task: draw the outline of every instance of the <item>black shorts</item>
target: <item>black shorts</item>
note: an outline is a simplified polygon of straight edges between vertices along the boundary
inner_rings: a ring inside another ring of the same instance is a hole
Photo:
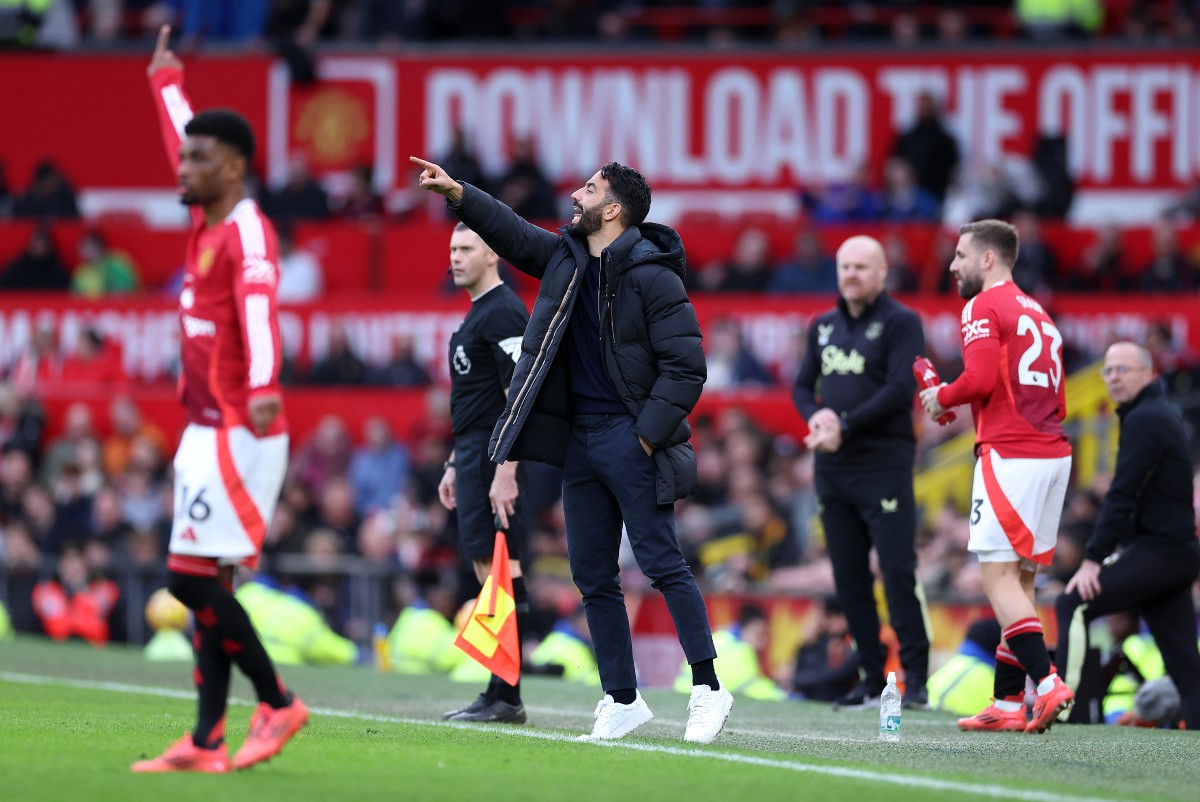
[[[460,556],[467,561],[490,560],[494,554],[496,526],[489,499],[489,493],[497,465],[488,456],[491,430],[476,430],[455,436],[456,489]],[[523,539],[522,512],[518,495],[515,514],[509,517],[510,526],[506,536],[510,559],[520,559],[520,544]],[[522,471],[518,468],[518,488],[522,487]]]

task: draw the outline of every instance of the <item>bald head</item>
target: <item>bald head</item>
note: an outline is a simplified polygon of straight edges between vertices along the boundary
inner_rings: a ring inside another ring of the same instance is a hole
[[[870,236],[858,235],[848,238],[839,248],[836,255],[838,288],[852,316],[856,317],[883,292],[887,274],[886,258],[881,243]]]
[[[1145,348],[1132,342],[1123,341],[1112,344],[1106,351],[1102,375],[1111,398],[1118,405],[1129,403],[1155,378],[1153,359],[1149,351]]]

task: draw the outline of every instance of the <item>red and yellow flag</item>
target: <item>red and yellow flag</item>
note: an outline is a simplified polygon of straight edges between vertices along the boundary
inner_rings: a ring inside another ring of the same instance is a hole
[[[491,672],[511,685],[516,685],[520,676],[520,657],[512,580],[506,541],[503,532],[497,532],[491,570],[476,601],[474,608],[456,639],[455,645]]]

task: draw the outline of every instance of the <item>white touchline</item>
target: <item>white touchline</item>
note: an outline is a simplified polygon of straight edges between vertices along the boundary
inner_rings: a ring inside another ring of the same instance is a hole
[[[922,777],[907,777],[862,769],[802,763],[741,754],[622,741],[579,743],[574,736],[563,733],[456,722],[434,721],[311,706],[311,713],[330,717],[420,726],[469,730],[486,730],[489,734],[498,733],[519,737],[578,745],[582,748],[600,747],[704,759],[833,777],[932,790],[957,792],[998,799],[1010,799],[1025,802],[1117,802],[1106,798],[1069,795],[1032,790],[1011,789],[984,784],[976,784]],[[15,683],[37,685],[57,685],[75,688],[189,700],[196,698],[194,692],[151,686],[40,676],[0,671],[0,680]],[[256,702],[232,697],[229,703],[253,707]]]

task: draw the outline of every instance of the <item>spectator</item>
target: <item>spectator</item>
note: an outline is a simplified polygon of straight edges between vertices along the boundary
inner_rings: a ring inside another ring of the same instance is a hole
[[[64,416],[64,432],[47,447],[42,462],[40,476],[42,482],[51,486],[63,468],[69,464],[77,464],[77,454],[80,444],[86,441],[97,442],[97,436],[94,429],[91,408],[82,402],[75,402],[68,407]]]
[[[1128,280],[1124,277],[1125,257],[1120,228],[1111,223],[1098,228],[1096,242],[1085,250],[1077,268],[1058,280],[1057,284],[1062,289],[1077,292],[1105,292],[1112,293],[1128,289]]]
[[[296,245],[292,228],[281,224],[277,230],[281,276],[277,290],[277,299],[279,303],[301,303],[310,302],[320,297],[324,290],[323,268],[317,256],[310,250]]]
[[[361,220],[378,218],[384,214],[384,205],[382,197],[376,192],[373,183],[373,168],[369,165],[358,165],[351,172],[351,182],[349,191],[336,210],[342,218],[350,220]]]
[[[832,182],[815,192],[803,191],[802,201],[814,222],[827,223],[872,221],[880,219],[882,211],[875,193],[871,190],[866,165],[859,165],[845,182]]]
[[[763,292],[772,275],[772,267],[770,261],[770,240],[766,231],[758,227],[748,227],[739,234],[735,244],[731,260],[719,268],[719,275],[712,289],[719,292]]]
[[[796,234],[794,240],[794,254],[775,269],[766,287],[767,292],[776,294],[793,293],[832,293],[836,291],[836,265],[832,257],[824,251],[815,229],[802,227]]]
[[[70,275],[55,250],[49,234],[44,228],[35,230],[22,253],[8,264],[0,275],[0,290],[28,291],[33,290],[65,290],[70,286],[71,280]]]
[[[80,240],[79,249],[80,264],[76,267],[71,284],[71,290],[74,294],[93,298],[106,295],[127,294],[137,291],[141,286],[137,268],[126,254],[110,250],[100,232],[89,232]]]
[[[310,173],[308,159],[304,151],[298,151],[293,154],[289,164],[286,182],[280,187],[267,193],[262,205],[263,212],[272,219],[285,220],[326,219],[330,214],[328,198],[325,191]]]
[[[756,358],[746,345],[740,328],[736,321],[726,318],[714,322],[709,328],[706,352],[708,375],[706,385],[707,389],[721,390],[747,386],[767,387],[774,384],[774,379]]]
[[[88,537],[102,540],[114,548],[124,548],[126,539],[133,533],[134,529],[124,518],[120,493],[112,486],[105,486],[96,493],[92,500]]]
[[[924,93],[918,98],[917,118],[913,126],[899,135],[892,149],[892,156],[903,160],[912,166],[916,183],[931,194],[939,205],[944,199],[952,176],[960,161],[960,151],[956,138],[947,131],[940,117],[940,110],[936,99],[931,93]]]
[[[6,167],[3,162],[0,162],[0,220],[11,217],[13,212],[13,195],[8,180]]]
[[[0,523],[7,527],[22,517],[24,495],[33,484],[33,462],[29,454],[21,449],[5,446],[0,451],[4,455],[0,459]]]
[[[769,677],[763,673],[759,655],[765,650],[769,640],[769,624],[765,611],[757,605],[747,603],[739,610],[736,622],[714,633],[714,641],[718,654],[716,661],[717,668],[731,692],[742,698],[770,701],[778,701],[786,698],[785,692]],[[689,693],[691,689],[690,666],[684,662],[674,684],[676,692]]]
[[[85,384],[104,385],[108,390],[127,382],[120,346],[114,342],[106,341],[95,329],[85,328],[80,331],[77,341],[75,351],[64,359],[61,376],[63,382],[69,385]]]
[[[19,356],[13,366],[10,374],[12,383],[20,395],[27,397],[34,396],[46,387],[61,380],[63,360],[59,347],[57,330],[51,324],[42,325],[33,335],[29,349]]]
[[[61,171],[52,161],[47,160],[42,162],[36,167],[32,183],[27,191],[14,204],[13,215],[20,218],[57,219],[76,219],[80,216],[77,206],[75,192]]]
[[[204,40],[243,42],[247,43],[260,38],[265,32],[267,16],[272,4],[269,0],[181,0],[182,22],[181,30],[186,48]]]
[[[364,41],[378,41],[388,44],[415,41],[423,41],[429,39],[426,22],[426,7],[424,3],[397,3],[392,0],[363,0],[358,5],[359,14],[358,39]]]
[[[940,214],[940,201],[932,192],[917,183],[915,171],[910,163],[904,159],[893,157],[886,162],[884,169],[884,187],[880,196],[880,204],[883,219],[897,222],[930,221],[938,220]]]
[[[1157,222],[1154,228],[1154,249],[1151,261],[1142,269],[1139,281],[1139,289],[1144,292],[1155,293],[1170,293],[1195,290],[1200,285],[1197,268],[1180,249],[1176,228],[1172,222],[1164,219]]]
[[[135,442],[139,439],[145,439],[161,453],[166,452],[166,438],[162,431],[156,424],[142,419],[140,411],[133,399],[126,395],[118,395],[112,402],[109,409],[112,432],[103,442],[103,463],[106,474],[111,477],[120,476],[129,468],[133,460]]]
[[[1100,0],[1019,0],[1014,4],[1016,20],[1025,35],[1031,39],[1045,41],[1084,37],[1098,32],[1104,20],[1104,3]]]
[[[1032,296],[1043,294],[1055,280],[1057,271],[1057,259],[1043,238],[1040,218],[1033,212],[1023,209],[1013,217],[1012,221],[1017,231],[1020,244],[1019,251],[1013,270],[1013,280],[1020,289]]]
[[[349,467],[349,478],[354,492],[355,506],[359,516],[366,517],[377,511],[390,508],[396,496],[403,495],[406,489],[410,462],[407,449],[395,441],[388,423],[382,417],[371,417],[365,423],[363,429],[364,445],[355,451]]]
[[[359,524],[359,517],[356,511],[354,490],[346,476],[343,474],[330,477],[318,490],[318,521],[320,527],[333,531],[338,537],[339,548],[345,548],[355,543]],[[312,541],[312,533],[306,542]]]
[[[300,448],[291,462],[288,472],[289,477],[300,479],[310,495],[325,486],[332,478],[346,474],[351,459],[351,446],[344,422],[339,416],[330,414],[322,418],[314,432]],[[295,503],[285,481],[284,499],[292,504],[297,513],[303,516],[308,513],[312,501]]]
[[[859,680],[859,660],[841,603],[836,596],[825,596],[810,619],[808,636],[797,653],[791,684],[793,694],[800,699],[829,702],[842,698],[852,690]]]
[[[1039,179],[1041,195],[1035,209],[1046,218],[1060,219],[1065,218],[1074,198],[1075,180],[1070,170],[1067,139],[1063,134],[1040,134],[1035,142],[1032,163]]]
[[[999,623],[993,618],[976,620],[969,627],[965,637],[956,654],[931,675],[927,683],[931,708],[966,716],[987,706],[993,692],[995,667],[995,652],[1000,642],[1001,635]]]
[[[309,382],[316,385],[361,385],[366,382],[367,370],[363,361],[356,356],[351,348],[346,330],[341,325],[330,330],[327,354],[312,367],[309,374]]]
[[[881,241],[889,267],[889,271],[886,288],[890,292],[915,292],[920,290],[920,277],[917,267],[912,263],[908,242],[898,230],[890,230]]]
[[[474,154],[468,146],[465,131],[460,127],[456,127],[454,131],[451,144],[447,153],[443,155],[439,162],[450,175],[458,176],[460,181],[464,181],[484,191],[488,191],[490,184]]]
[[[517,138],[513,146],[513,158],[508,170],[498,183],[497,197],[509,206],[519,215],[527,219],[538,220],[553,220],[557,218],[557,212],[554,189],[543,173],[536,159],[531,136]]]
[[[396,334],[393,338],[393,354],[389,362],[372,372],[372,383],[394,387],[425,387],[433,383],[429,372],[416,356],[414,338],[408,334]]]
[[[26,453],[32,460],[36,460],[39,452],[45,421],[45,413],[39,404],[31,398],[21,396],[11,383],[2,383],[0,387],[0,445],[6,449],[17,449]]]

